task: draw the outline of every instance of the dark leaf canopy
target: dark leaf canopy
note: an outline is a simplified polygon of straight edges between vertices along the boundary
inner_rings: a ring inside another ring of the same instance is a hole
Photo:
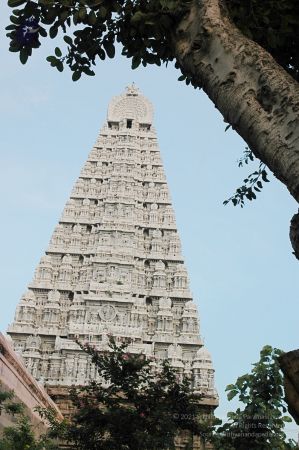
[[[282,352],[270,346],[265,346],[260,353],[260,360],[254,364],[251,373],[240,376],[234,384],[228,385],[226,389],[228,400],[238,397],[241,406],[234,412],[227,413],[228,421],[218,428],[213,440],[215,450],[246,450],[250,449],[259,450],[277,449],[288,450],[298,448],[293,440],[288,440],[284,431],[285,423],[291,421],[290,417],[285,415],[286,411],[286,404],[284,400],[283,377],[279,367],[278,359]]]
[[[160,364],[142,354],[132,354],[127,350],[128,342],[118,343],[110,337],[110,351],[100,353],[88,344],[80,346],[89,356],[94,364],[99,376],[99,380],[91,382],[87,385],[80,388],[71,388],[70,395],[75,411],[70,421],[59,422],[51,411],[40,410],[41,414],[47,417],[51,425],[51,436],[61,438],[69,442],[78,450],[153,450],[174,449],[175,438],[180,431],[189,432],[189,437],[192,441],[192,434],[203,437],[211,432],[213,419],[210,415],[200,415],[199,397],[192,392],[189,379],[182,377],[182,379],[166,360]]]
[[[299,78],[299,55],[298,51],[299,45],[299,4],[298,0],[227,0],[226,2],[232,19],[245,35],[255,41],[267,50],[285,70],[289,72],[298,82]]]
[[[21,62],[25,64],[33,49],[39,47],[43,38],[49,36],[54,40],[59,32],[63,32],[66,48],[62,51],[56,47],[54,54],[48,60],[51,65],[62,71],[66,63],[73,72],[73,81],[79,80],[81,74],[94,75],[92,68],[98,59],[114,58],[116,43],[121,43],[122,54],[132,59],[132,68],[136,68],[140,65],[154,64],[159,65],[164,62],[172,61],[174,57],[171,42],[171,35],[177,23],[188,9],[191,2],[186,0],[8,0],[8,5],[14,8],[7,29],[10,40],[10,51],[19,52]],[[257,42],[272,54],[277,61],[297,80],[299,76],[299,58],[297,50],[299,45],[299,2],[295,0],[226,0],[226,4],[232,19],[244,34]],[[190,80],[183,75],[180,79],[192,84]]]

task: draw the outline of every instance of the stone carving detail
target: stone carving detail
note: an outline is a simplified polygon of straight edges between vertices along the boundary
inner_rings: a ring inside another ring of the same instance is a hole
[[[40,380],[49,385],[67,385],[84,383],[97,375],[74,340],[76,336],[83,342],[89,342],[102,350],[107,350],[109,332],[121,340],[126,337],[131,337],[130,351],[155,356],[158,365],[160,358],[169,358],[173,366],[192,377],[194,388],[210,398],[216,398],[213,382],[213,369],[210,356],[203,347],[199,334],[198,314],[189,289],[188,277],[181,252],[181,246],[153,123],[153,109],[149,102],[133,84],[120,96],[113,99],[108,109],[107,120],[86,162],[66,204],[61,218],[53,233],[47,252],[41,259],[27,293],[21,299],[16,311],[15,319],[9,330],[16,349],[21,353],[30,371]]]
[[[41,337],[39,336],[33,336],[31,335],[26,338],[26,342],[25,346],[26,350],[40,350],[41,342]]]
[[[108,304],[102,306],[99,313],[102,320],[105,321],[109,322],[115,319],[116,315],[116,311],[114,306]]]
[[[193,361],[192,367],[194,375],[193,382],[194,389],[198,391],[201,395],[209,395],[213,394],[214,390],[214,372],[210,353],[202,346],[197,352],[195,357]]]
[[[152,106],[149,101],[140,95],[139,91],[134,84],[128,87],[127,88],[126,94],[118,97],[114,97],[109,105],[107,119],[112,122],[118,122],[124,119],[136,119],[139,123],[146,124],[152,124],[153,116],[153,111]]]

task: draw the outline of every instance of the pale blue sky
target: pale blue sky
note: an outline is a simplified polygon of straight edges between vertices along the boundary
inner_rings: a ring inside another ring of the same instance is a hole
[[[201,332],[212,355],[216,372],[216,384],[222,401],[217,413],[221,417],[233,406],[226,401],[225,386],[250,369],[250,364],[258,359],[260,349],[267,343],[285,350],[298,349],[298,264],[292,254],[288,237],[290,218],[296,210],[296,203],[280,183],[272,178],[258,198],[243,209],[222,205],[222,201],[233,193],[247,173],[237,168],[236,162],[245,147],[244,142],[232,131],[224,132],[225,126],[222,118],[208,98],[202,93],[177,81],[179,73],[171,67],[139,69],[131,72],[129,61],[121,57],[100,63],[95,71],[97,76],[73,83],[69,71],[60,74],[45,61],[46,56],[53,53],[55,45],[52,41],[36,52],[26,66],[19,64],[16,54],[8,53],[3,29],[7,21],[7,6],[0,4],[1,37],[0,41],[1,63],[0,141],[1,187],[2,197],[0,230],[2,263],[0,275],[1,289],[0,330],[4,330],[12,320],[17,303],[33,275],[34,269],[45,249],[73,185],[105,119],[107,106],[112,96],[120,94],[133,80],[154,105],[156,126],[162,155],[173,201],[194,297],[198,305],[201,319]],[[295,433],[296,427],[292,424],[287,427]]]

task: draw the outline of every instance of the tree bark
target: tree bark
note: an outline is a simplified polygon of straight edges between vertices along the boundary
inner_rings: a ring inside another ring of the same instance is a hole
[[[277,178],[284,183],[294,198],[299,202],[299,87],[297,82],[273,59],[271,55],[256,43],[243,35],[232,22],[229,17],[224,0],[193,0],[187,13],[178,26],[173,35],[174,54],[183,70],[200,87],[204,90],[224,117],[247,143],[255,156],[265,163]],[[298,219],[297,222],[297,233],[290,233],[295,255],[299,259]]]

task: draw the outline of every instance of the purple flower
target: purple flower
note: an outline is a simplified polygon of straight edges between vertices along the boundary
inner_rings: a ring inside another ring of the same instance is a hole
[[[38,41],[38,39],[39,21],[33,16],[29,17],[31,18],[25,18],[24,20],[18,28],[16,32],[16,39],[20,45],[30,45],[33,43]]]

